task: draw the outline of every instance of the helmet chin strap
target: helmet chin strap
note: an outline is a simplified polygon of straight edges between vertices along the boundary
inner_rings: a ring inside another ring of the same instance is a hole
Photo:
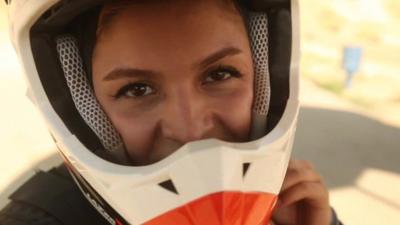
[[[108,159],[112,158],[119,163],[129,165],[130,161],[125,149],[122,139],[100,106],[94,94],[83,65],[76,38],[71,35],[67,34],[56,38],[57,49],[62,68],[74,103],[79,113],[86,123],[97,136],[107,151],[100,153],[101,157]],[[267,115],[269,107],[270,95],[270,86],[268,62],[268,22],[266,13],[254,12],[250,12],[248,18],[249,32],[251,40],[255,75],[254,92],[254,98],[251,129],[250,140],[255,140],[262,137],[266,134],[267,120]]]

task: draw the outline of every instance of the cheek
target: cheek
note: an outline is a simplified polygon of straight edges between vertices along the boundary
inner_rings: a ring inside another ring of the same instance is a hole
[[[218,99],[216,104],[217,110],[218,120],[220,120],[222,125],[225,129],[231,133],[236,140],[229,140],[227,141],[240,142],[247,141],[251,125],[252,106],[253,98],[253,94],[252,85],[248,85],[248,86],[240,91],[236,92],[232,95],[225,98]]]
[[[132,157],[131,158],[139,160],[145,160],[147,152],[149,148],[154,142],[155,132],[157,124],[155,117],[148,113],[143,113],[139,114],[130,112],[118,112],[117,110],[112,112],[108,112],[110,119],[121,136],[127,150]]]

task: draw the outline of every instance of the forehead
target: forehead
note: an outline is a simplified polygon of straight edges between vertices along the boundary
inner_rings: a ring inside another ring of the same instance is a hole
[[[154,2],[139,4],[132,4],[123,9],[115,11],[112,15],[112,20],[107,23],[106,27],[99,36],[97,48],[104,49],[108,52],[119,52],[116,56],[122,60],[128,58],[133,59],[134,62],[147,65],[152,62],[160,62],[161,57],[163,62],[171,63],[171,60],[165,60],[174,57],[177,61],[180,57],[182,61],[186,61],[190,58],[198,58],[215,51],[216,49],[230,45],[241,47],[237,45],[247,46],[248,42],[246,29],[244,23],[240,14],[231,1],[226,3],[222,0],[184,1],[177,1],[173,0],[165,2]],[[106,14],[106,7],[103,11],[103,19]],[[166,4],[172,2],[174,4]]]
[[[128,22],[133,26],[132,20],[141,22],[143,26],[152,22],[159,23],[167,22],[171,24],[171,22],[178,25],[178,23],[184,21],[193,22],[193,17],[202,20],[211,15],[221,17],[227,20],[232,20],[237,22],[241,19],[239,7],[237,5],[235,0],[154,0],[146,0],[148,1],[138,0],[134,1],[128,0],[122,0],[107,4],[103,8],[100,14],[97,35],[103,34],[106,29],[118,27],[123,21]]]

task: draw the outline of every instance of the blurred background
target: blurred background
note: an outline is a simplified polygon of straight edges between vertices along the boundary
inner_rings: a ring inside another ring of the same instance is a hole
[[[301,100],[302,104],[293,157],[312,161],[324,178],[330,192],[331,203],[344,223],[348,225],[396,225],[400,224],[400,0],[335,0],[331,1],[311,0],[301,0],[302,51],[301,72]],[[7,29],[7,16],[5,2],[0,0],[0,103],[0,202],[0,208],[7,204],[7,196],[23,183],[39,169],[46,170],[62,162],[56,153],[54,145],[39,114],[25,96],[26,86],[17,58],[9,41]]]

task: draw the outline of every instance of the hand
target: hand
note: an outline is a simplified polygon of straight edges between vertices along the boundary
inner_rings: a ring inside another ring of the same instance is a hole
[[[282,189],[278,197],[278,202],[272,217],[274,222],[280,225],[330,225],[332,217],[332,212],[330,207],[328,190],[323,183],[321,177],[310,163],[306,161],[296,160],[290,160],[285,179],[283,183]]]

